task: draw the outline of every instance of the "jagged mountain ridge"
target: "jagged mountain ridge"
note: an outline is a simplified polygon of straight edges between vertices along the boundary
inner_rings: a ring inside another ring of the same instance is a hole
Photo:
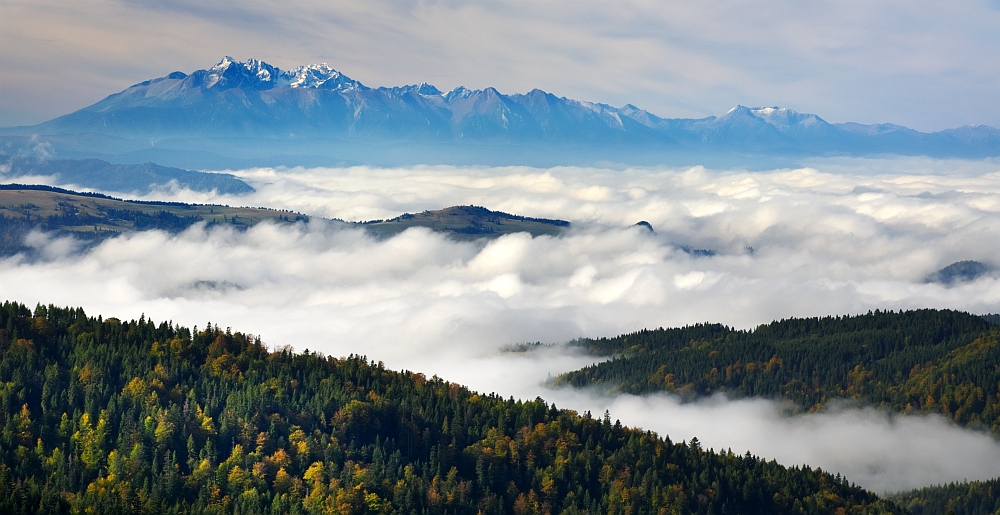
[[[533,139],[553,134],[596,139],[614,138],[619,134],[644,133],[648,137],[656,137],[655,132],[630,119],[623,121],[617,110],[610,106],[573,101],[536,90],[523,95],[504,95],[493,88],[471,90],[461,87],[445,93],[428,84],[386,88],[369,88],[324,64],[312,65],[284,71],[258,60],[239,62],[227,57],[214,67],[189,74],[174,72],[161,78],[144,81],[88,107],[34,127],[41,133],[93,132],[117,136],[134,136],[137,131],[150,137],[227,136],[305,137],[326,136],[414,137],[418,138]]]
[[[1000,130],[988,126],[974,125],[927,134],[893,124],[828,123],[819,116],[777,107],[754,108],[738,106],[721,116],[698,119],[665,119],[630,104],[620,107],[565,98],[537,89],[524,94],[503,94],[491,87],[476,91],[461,86],[445,93],[430,84],[371,88],[325,64],[302,66],[286,71],[255,59],[239,62],[228,56],[213,67],[188,74],[177,72],[136,84],[93,105],[36,126],[3,130],[8,134],[66,135],[71,134],[96,134],[106,137],[150,140],[196,138],[266,138],[271,141],[311,139],[360,140],[381,143],[449,142],[555,144],[621,146],[661,150],[678,149],[762,153],[787,152],[811,154],[894,154],[973,157],[1000,155]]]

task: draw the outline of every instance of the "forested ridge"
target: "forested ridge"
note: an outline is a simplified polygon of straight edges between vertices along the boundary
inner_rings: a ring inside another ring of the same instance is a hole
[[[31,255],[35,248],[25,239],[34,230],[56,237],[73,237],[84,249],[124,233],[133,231],[160,230],[172,233],[178,233],[201,221],[210,226],[223,225],[241,230],[263,221],[278,223],[308,221],[309,217],[288,211],[258,208],[148,201],[124,200],[97,193],[79,192],[39,185],[0,184],[0,257],[21,254]]]
[[[72,236],[84,249],[127,232],[154,230],[178,233],[198,223],[244,230],[261,222],[282,223],[308,223],[313,217],[285,210],[171,202],[124,200],[97,193],[79,192],[39,185],[0,184],[0,257],[20,254],[31,255],[35,249],[26,238],[34,230],[58,237]],[[505,234],[526,232],[534,236],[557,235],[571,225],[567,221],[525,217],[474,206],[454,206],[444,209],[404,215],[388,220],[375,220],[363,222],[347,222],[337,219],[325,219],[326,222],[347,227],[360,227],[375,238],[389,238],[413,227],[424,227],[447,234],[453,239],[464,240],[499,237]]]
[[[621,391],[637,394],[668,390],[690,398],[721,393],[734,397],[786,398],[807,410],[819,409],[836,399],[849,399],[906,413],[924,412],[944,414],[961,424],[1000,433],[1000,332],[984,318],[963,312],[927,309],[911,311],[875,311],[864,315],[780,320],[749,330],[737,330],[717,324],[700,324],[681,328],[645,330],[613,338],[578,340],[572,343],[600,355],[614,355],[614,359],[559,376],[556,383],[580,387],[605,383]]]
[[[893,500],[899,505],[905,508],[913,515],[992,515],[1000,512],[1000,478],[984,481],[974,481],[926,487],[889,496]]]
[[[786,467],[751,456],[703,450],[697,442],[676,442],[599,417],[558,409],[539,399],[526,402],[472,392],[456,384],[410,372],[395,372],[360,357],[336,358],[285,349],[269,350],[258,338],[210,325],[191,330],[171,324],[88,317],[82,310],[40,306],[33,309],[7,301],[0,310],[0,513],[384,513],[645,514],[678,513],[889,513],[899,509],[840,477],[806,467]]]

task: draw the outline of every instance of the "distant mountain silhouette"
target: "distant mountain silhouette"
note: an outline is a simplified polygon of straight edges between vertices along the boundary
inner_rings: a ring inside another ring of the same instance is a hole
[[[924,281],[929,283],[934,282],[949,285],[964,282],[974,281],[978,278],[996,271],[996,267],[992,265],[972,260],[966,260],[953,263],[929,275]]]
[[[113,192],[146,194],[157,188],[168,187],[172,184],[195,191],[214,191],[225,194],[243,194],[253,192],[254,188],[231,174],[201,172],[162,166],[150,163],[132,165],[114,164],[98,159],[41,159],[33,157],[0,155],[0,169],[4,178],[9,179],[27,176],[53,176],[62,184]]]
[[[1000,155],[1000,130],[979,124],[927,134],[896,125],[830,124],[818,116],[778,107],[751,108],[738,105],[722,116],[699,119],[665,119],[629,104],[619,108],[561,97],[536,89],[524,94],[505,95],[491,87],[476,91],[461,87],[445,92],[429,84],[371,88],[324,64],[303,66],[285,71],[258,60],[236,61],[228,56],[213,67],[188,74],[176,72],[135,85],[83,109],[34,126],[0,129],[0,150],[23,152],[42,141],[64,156],[138,153],[133,157],[156,160],[157,152],[219,153],[231,156],[290,155],[342,156],[347,161],[368,162],[386,158],[386,149],[404,154],[396,158],[420,160],[422,153],[441,154],[437,161],[497,160],[490,155],[515,162],[548,153],[629,162],[650,155],[727,153],[745,156],[884,155],[924,155],[938,157],[983,157]]]

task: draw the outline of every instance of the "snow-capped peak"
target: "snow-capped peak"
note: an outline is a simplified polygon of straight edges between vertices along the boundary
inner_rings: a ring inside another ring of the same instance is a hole
[[[443,93],[436,87],[426,82],[422,82],[417,86],[416,91],[417,93],[426,96],[438,96]]]
[[[344,90],[364,87],[358,82],[353,80],[331,67],[326,63],[304,65],[285,73],[289,79],[289,86],[293,88],[302,88],[335,89]]]
[[[751,112],[752,112],[757,116],[763,118],[790,112],[795,114],[795,112],[788,109],[776,106],[771,107],[759,107],[751,108]]]
[[[269,82],[277,79],[280,74],[280,70],[262,61],[254,59],[249,59],[244,63],[242,63],[246,69],[260,81],[263,82]]]
[[[222,80],[225,73],[231,66],[238,62],[230,56],[225,56],[219,63],[207,70],[207,75],[204,82],[204,86],[208,88],[214,87]]]
[[[361,83],[349,78],[325,63],[301,66],[289,71],[284,71],[263,61],[252,58],[242,62],[227,55],[216,65],[205,71],[204,87],[211,88],[248,87],[260,90],[282,87],[335,89],[342,90],[366,89]]]
[[[442,97],[448,102],[458,99],[463,99],[468,98],[479,92],[478,90],[471,90],[463,86],[459,86],[447,92],[442,94]]]
[[[793,125],[806,127],[825,124],[827,123],[816,115],[807,113],[800,113],[791,109],[774,106],[775,107],[762,107],[752,108],[751,111],[754,115],[772,125],[781,128],[793,126]]]
[[[207,71],[224,71],[233,64],[238,63],[233,57],[227,55],[218,63]]]
[[[274,86],[276,81],[280,80],[280,70],[260,60],[250,59],[244,62],[237,61],[230,56],[226,56],[216,65],[205,71],[204,86],[208,88],[217,87],[225,88],[236,87],[250,87],[256,89],[267,89]]]
[[[745,117],[755,117],[780,130],[784,130],[794,127],[809,127],[828,124],[823,120],[814,114],[800,113],[791,109],[777,106],[765,107],[747,107],[738,105],[727,112],[720,120],[734,117],[738,115]]]

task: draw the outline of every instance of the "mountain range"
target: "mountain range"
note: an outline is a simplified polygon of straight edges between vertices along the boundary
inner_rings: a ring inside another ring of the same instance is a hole
[[[679,156],[800,157],[835,155],[866,156],[887,154],[974,158],[1000,155],[1000,130],[980,124],[927,133],[892,124],[829,123],[818,116],[779,107],[734,107],[723,115],[697,119],[664,118],[630,104],[620,107],[571,99],[536,89],[524,94],[503,94],[492,87],[474,90],[460,87],[444,92],[429,84],[371,88],[322,63],[284,70],[255,59],[240,62],[228,56],[213,67],[189,73],[177,72],[139,83],[83,109],[34,126],[0,129],[0,148],[8,153],[23,152],[42,144],[63,157],[97,157],[117,161],[156,161],[179,166],[216,156],[232,161],[241,159],[259,162],[283,158],[291,164],[310,156],[333,162],[388,164],[404,162],[507,164],[543,164],[536,161],[577,162],[613,161],[640,164],[669,161]]]

